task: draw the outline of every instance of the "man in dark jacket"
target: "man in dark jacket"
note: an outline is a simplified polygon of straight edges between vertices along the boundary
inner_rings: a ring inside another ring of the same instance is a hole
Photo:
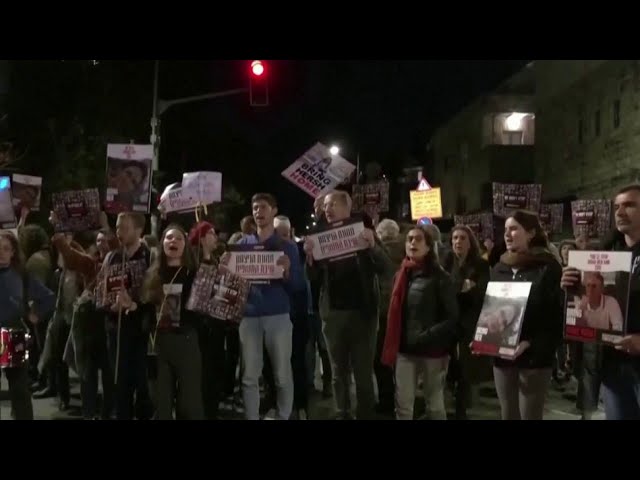
[[[313,241],[309,239],[304,243],[309,276],[312,280],[320,278],[322,282],[320,306],[323,329],[327,342],[332,365],[334,396],[338,419],[350,419],[350,402],[349,381],[352,366],[355,378],[357,397],[357,419],[368,419],[373,417],[375,402],[373,379],[373,364],[375,352],[379,310],[379,290],[378,275],[390,274],[391,266],[389,258],[384,248],[377,242],[373,231],[365,229],[361,237],[367,244],[367,248],[340,260],[315,262],[313,258]],[[351,199],[345,191],[334,191],[324,198],[324,214],[329,224],[350,219],[351,215]]]
[[[640,267],[640,195],[640,185],[631,185],[620,190],[614,200],[616,230],[602,245],[603,249],[617,251],[632,251],[631,285],[629,291],[629,301],[626,325],[626,334],[614,347],[602,346],[602,389],[606,418],[610,420],[640,420]],[[563,272],[561,283],[562,287],[574,287],[580,280],[580,271],[567,266]]]

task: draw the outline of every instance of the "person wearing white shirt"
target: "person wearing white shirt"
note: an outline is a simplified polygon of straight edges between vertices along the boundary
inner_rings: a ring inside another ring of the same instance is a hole
[[[608,295],[604,295],[604,280],[601,274],[596,272],[589,272],[584,274],[584,279],[583,283],[587,294],[581,298],[580,305],[582,312],[582,318],[580,323],[588,327],[602,330],[623,331],[623,316],[618,301],[613,297]]]

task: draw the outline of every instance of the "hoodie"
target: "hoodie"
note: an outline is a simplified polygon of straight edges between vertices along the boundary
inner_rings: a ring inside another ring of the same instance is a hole
[[[268,284],[258,284],[252,285],[249,294],[244,316],[249,317],[270,316],[274,315],[291,314],[290,296],[305,289],[306,283],[297,246],[291,241],[284,240],[274,233],[262,243],[266,250],[277,251],[283,251],[289,258],[291,266],[288,278],[286,279],[272,281]],[[239,241],[237,245],[255,245],[261,243],[257,235],[246,235]]]

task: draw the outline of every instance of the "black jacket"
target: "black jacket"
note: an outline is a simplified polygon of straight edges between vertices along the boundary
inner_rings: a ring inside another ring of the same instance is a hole
[[[632,267],[631,278],[629,288],[629,300],[627,313],[626,334],[640,334],[640,242],[632,247],[628,247],[625,242],[624,235],[616,230],[610,233],[600,246],[600,250],[613,251],[632,251]],[[603,362],[602,366],[608,370],[617,371],[622,363],[630,363],[635,367],[636,371],[640,372],[640,357],[636,356],[632,356],[608,346],[602,346],[594,344],[584,344],[585,362],[596,361],[596,365],[599,366],[599,360]]]
[[[407,354],[440,356],[446,354],[455,340],[458,323],[458,308],[455,291],[449,275],[440,268],[427,267],[426,271],[414,272],[410,276],[402,314],[402,328],[399,352]]]
[[[444,266],[445,270],[450,274],[457,297],[458,305],[460,312],[460,338],[468,343],[472,340],[483,303],[485,293],[490,274],[490,270],[488,262],[480,257],[471,261],[465,262],[461,266],[456,256],[452,253],[445,259]],[[473,281],[476,286],[466,292],[462,292],[463,283],[467,279]]]
[[[541,250],[535,255],[530,263],[520,266],[516,274],[512,272],[512,267],[503,263],[504,255],[499,263],[495,265],[491,273],[491,281],[504,282],[532,282],[521,331],[520,341],[530,341],[530,347],[514,361],[498,358],[494,359],[497,367],[515,366],[522,368],[549,368],[553,366],[556,350],[562,341],[563,335],[564,305],[564,293],[560,286],[560,281],[562,270],[560,265],[552,254],[546,250]]]
[[[390,259],[386,250],[377,238],[374,248],[358,251],[354,257],[339,262],[355,262],[355,268],[358,274],[354,281],[358,281],[362,296],[361,303],[358,307],[364,316],[373,316],[378,317],[380,298],[380,290],[378,276],[387,274],[392,270]],[[332,277],[332,270],[328,259],[314,262],[310,267],[307,263],[306,271],[311,284],[320,285],[320,303],[325,303],[324,307],[334,311],[338,299],[332,299],[329,293],[331,284],[335,281]],[[345,290],[338,292],[345,298],[351,296],[352,292]]]

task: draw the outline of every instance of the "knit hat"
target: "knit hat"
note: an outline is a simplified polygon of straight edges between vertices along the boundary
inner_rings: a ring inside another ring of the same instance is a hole
[[[200,240],[207,235],[209,231],[214,230],[214,226],[210,223],[206,221],[201,221],[193,226],[189,234],[189,241],[192,246],[198,246]]]

